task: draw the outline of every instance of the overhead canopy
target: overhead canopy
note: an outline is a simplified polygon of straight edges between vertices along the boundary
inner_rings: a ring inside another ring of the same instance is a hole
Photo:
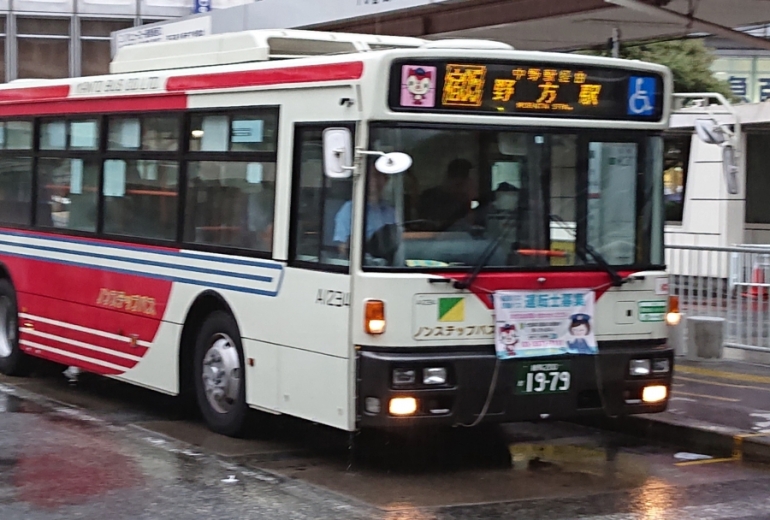
[[[694,33],[708,33],[736,39],[747,47],[770,48],[770,42],[732,31],[732,29],[770,22],[770,0],[463,0],[457,0],[427,5],[417,10],[384,13],[377,16],[313,25],[318,29],[434,38],[457,37],[492,39],[508,43],[519,49],[546,50],[569,50],[602,44],[612,36],[613,29],[619,29],[623,40],[649,40],[673,37],[681,37]]]

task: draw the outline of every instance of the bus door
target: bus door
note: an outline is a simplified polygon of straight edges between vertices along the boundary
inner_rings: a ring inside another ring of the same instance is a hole
[[[350,342],[349,332],[351,279],[349,272],[349,240],[352,224],[352,179],[331,179],[324,176],[322,134],[329,126],[354,128],[353,124],[296,124],[292,190],[291,231],[289,261],[282,292],[285,296],[287,323],[293,323],[288,348],[282,350],[280,362],[281,408],[288,413],[348,429],[349,399],[351,392],[349,385]]]

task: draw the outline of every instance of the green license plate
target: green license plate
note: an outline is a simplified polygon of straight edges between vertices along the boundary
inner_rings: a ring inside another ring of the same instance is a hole
[[[571,373],[569,369],[569,362],[563,361],[559,361],[545,362],[539,361],[537,362],[525,362],[518,366],[515,387],[515,393],[527,395],[536,394],[551,394],[564,393],[569,391],[571,387]]]

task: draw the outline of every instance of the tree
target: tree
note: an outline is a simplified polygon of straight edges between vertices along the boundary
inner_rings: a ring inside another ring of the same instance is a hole
[[[715,77],[711,69],[715,56],[700,39],[685,39],[643,44],[630,44],[621,45],[620,54],[621,58],[638,60],[661,64],[671,68],[673,75],[675,92],[683,93],[692,92],[718,92],[722,94],[729,100],[734,98],[728,83]]]

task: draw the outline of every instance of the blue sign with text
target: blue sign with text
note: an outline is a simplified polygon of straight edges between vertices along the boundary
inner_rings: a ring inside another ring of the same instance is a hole
[[[193,14],[206,13],[211,11],[211,6],[212,0],[193,0],[193,6],[192,10]]]

